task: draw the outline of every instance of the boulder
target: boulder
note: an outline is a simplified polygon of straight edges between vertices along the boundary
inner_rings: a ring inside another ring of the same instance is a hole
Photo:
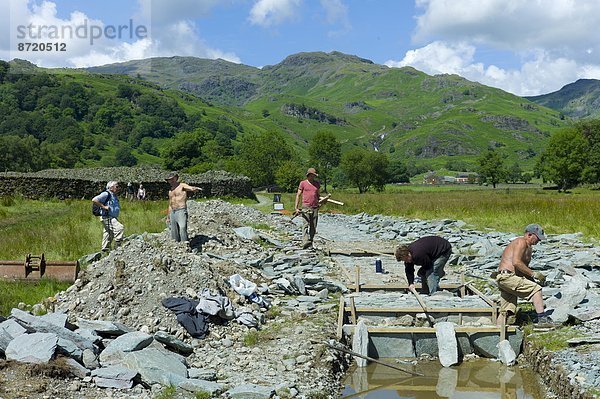
[[[10,341],[5,352],[7,359],[27,363],[46,363],[55,356],[58,340],[58,335],[51,333],[33,333],[31,334],[22,334]]]

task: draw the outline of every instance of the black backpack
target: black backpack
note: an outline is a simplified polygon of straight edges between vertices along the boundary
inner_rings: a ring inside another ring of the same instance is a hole
[[[101,216],[101,214],[102,208],[95,203],[92,203],[92,214],[95,216]],[[109,191],[107,190],[105,190],[108,194],[107,198],[105,202],[103,202],[103,205],[106,205],[110,199],[111,197],[111,195]]]

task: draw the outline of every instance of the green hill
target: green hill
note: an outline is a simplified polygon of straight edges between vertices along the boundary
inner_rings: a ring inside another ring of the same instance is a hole
[[[330,130],[343,142],[346,149],[358,145],[389,153],[392,158],[410,159],[434,167],[452,163],[472,163],[478,154],[489,147],[498,148],[512,161],[521,160],[527,167],[533,164],[532,158],[539,153],[551,132],[566,125],[559,112],[533,103],[523,98],[452,75],[431,76],[409,67],[389,68],[358,57],[337,52],[328,53],[316,52],[293,54],[278,64],[258,69],[230,63],[222,60],[207,60],[184,57],[163,58],[103,66],[91,69],[96,72],[125,73],[142,77],[165,87],[184,89],[216,104],[235,105],[256,115],[269,115],[252,122],[265,126],[275,126],[305,144],[319,130]]]
[[[600,117],[600,80],[592,79],[580,79],[575,82],[567,85],[555,92],[543,95],[526,97],[529,100],[535,103],[558,111],[572,118],[579,119]]]
[[[20,67],[36,71],[19,77],[0,71],[0,94],[3,118],[0,124],[0,143],[18,154],[19,148],[31,146],[50,167],[96,166],[133,163],[151,163],[178,168],[173,159],[192,151],[199,173],[210,167],[227,168],[230,160],[234,159],[239,141],[250,132],[280,131],[305,160],[307,143],[317,131],[329,130],[343,143],[343,151],[359,146],[384,152],[392,159],[400,159],[427,168],[448,167],[457,171],[472,166],[478,155],[491,146],[507,156],[507,162],[521,161],[525,169],[531,169],[536,155],[541,152],[550,134],[568,123],[559,112],[497,89],[469,81],[457,75],[429,75],[409,67],[390,68],[353,55],[316,52],[294,54],[277,64],[260,69],[219,60],[210,60],[187,57],[156,58],[108,65],[82,70],[41,70],[25,62],[20,62]],[[22,168],[39,169],[40,165],[31,165],[22,160]],[[13,161],[0,159],[0,166]]]

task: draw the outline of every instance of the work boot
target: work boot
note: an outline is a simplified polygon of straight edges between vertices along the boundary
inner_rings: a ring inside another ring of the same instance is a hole
[[[536,318],[538,319],[534,319],[533,324],[534,328],[554,328],[559,326],[560,324],[553,321],[552,320],[549,316],[542,316]]]
[[[302,247],[303,249],[307,249],[312,247],[312,243],[311,242],[308,242],[304,243]]]

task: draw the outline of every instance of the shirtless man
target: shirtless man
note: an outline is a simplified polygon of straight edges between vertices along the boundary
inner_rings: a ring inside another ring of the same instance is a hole
[[[169,206],[168,210],[167,221],[170,225],[171,231],[171,238],[178,242],[185,241],[183,242],[189,241],[187,231],[187,220],[188,216],[187,207],[187,192],[196,192],[202,189],[199,187],[191,186],[187,184],[179,182],[179,177],[177,172],[171,172],[165,180],[170,184],[169,195]]]
[[[516,316],[517,306],[517,298],[525,298],[533,303],[537,314],[537,319],[534,323],[550,324],[551,320],[545,315],[541,284],[545,281],[545,276],[539,272],[534,272],[529,266],[532,255],[532,247],[546,238],[543,230],[539,224],[531,224],[526,226],[524,235],[515,239],[507,246],[503,252],[496,279],[501,294],[500,311],[501,317],[507,317],[509,312]],[[502,320],[498,318],[498,325]]]

